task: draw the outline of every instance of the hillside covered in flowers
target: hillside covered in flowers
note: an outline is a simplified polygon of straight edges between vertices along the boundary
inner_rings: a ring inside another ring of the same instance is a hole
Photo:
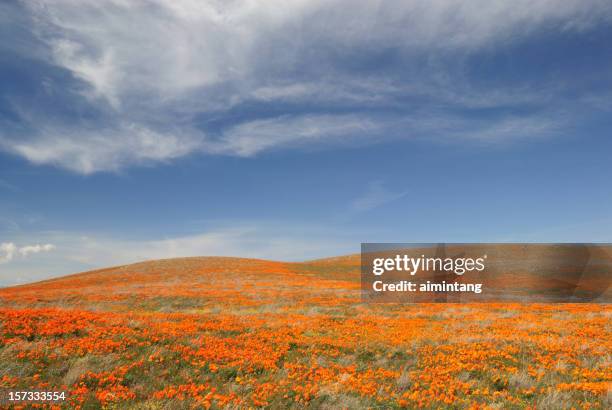
[[[349,408],[470,408],[539,409],[582,408],[604,409],[612,407],[612,310],[609,305],[579,304],[390,304],[370,305],[360,302],[359,257],[343,257],[305,263],[287,263],[235,258],[190,258],[154,261],[73,275],[29,285],[0,289],[0,391],[36,390],[68,392],[65,402],[37,403],[38,407],[77,408],[179,409],[184,408]],[[32,406],[5,401],[0,405],[16,408]]]

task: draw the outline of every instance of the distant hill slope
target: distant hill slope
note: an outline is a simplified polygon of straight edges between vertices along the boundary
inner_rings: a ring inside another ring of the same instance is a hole
[[[301,262],[288,262],[232,257],[195,257],[153,260],[79,273],[30,284],[0,289],[0,301],[51,303],[59,302],[73,304],[81,299],[94,300],[124,300],[128,298],[144,299],[183,296],[183,297],[221,300],[225,298],[255,301],[269,300],[276,303],[283,297],[288,301],[318,296],[326,300],[342,294],[341,299],[359,300],[360,278],[360,254],[353,254]],[[489,252],[488,268],[494,273],[483,280],[485,287],[503,294],[510,292],[520,295],[528,295],[532,290],[556,288],[555,292],[599,292],[608,296],[611,277],[610,264],[612,246],[604,245],[590,249],[589,259],[580,261],[583,251],[560,245],[500,244],[481,249],[479,245],[468,245],[474,253]],[[455,255],[462,250],[454,244],[445,248],[449,255]],[[583,272],[580,263],[602,266]],[[417,254],[433,250],[432,248],[412,249]],[[575,269],[570,266],[573,260],[578,261]],[[565,259],[559,261],[559,254]],[[455,276],[447,278],[454,281]]]
[[[299,298],[314,296],[333,299],[332,290],[358,289],[359,271],[357,266],[322,261],[297,263],[233,257],[189,257],[170,259],[154,260],[84,272],[24,285],[0,289],[0,301],[29,303],[52,304],[63,303],[69,305],[95,301],[107,303],[129,299],[145,300],[153,298],[192,298],[206,300],[223,300],[234,303],[256,301],[260,304],[264,301],[277,302],[282,299],[286,302]]]

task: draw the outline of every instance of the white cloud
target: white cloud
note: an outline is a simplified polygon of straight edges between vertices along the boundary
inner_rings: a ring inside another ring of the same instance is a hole
[[[375,121],[353,115],[307,115],[303,116],[286,116],[270,119],[247,122],[233,127],[226,131],[221,141],[208,149],[219,152],[235,154],[242,156],[250,156],[267,149],[286,146],[296,143],[332,142],[342,137],[350,137],[354,138],[369,133],[377,131],[380,126]]]
[[[155,0],[147,2],[133,1],[83,1],[57,0],[50,2],[32,2],[29,7],[37,17],[41,30],[52,35],[48,40],[53,50],[56,63],[71,70],[75,75],[91,84],[98,94],[111,102],[144,92],[152,92],[164,98],[173,98],[191,90],[238,78],[250,70],[256,50],[257,43],[263,36],[297,16],[307,7],[308,1],[295,1],[288,4],[278,1],[261,2],[255,1],[184,1]]]
[[[39,245],[41,244],[37,244],[35,245],[29,245],[19,248],[19,252],[21,256],[25,257],[29,255],[30,254],[35,254],[41,252],[48,252],[56,248],[53,244],[47,244]]]
[[[545,115],[521,116],[509,116],[491,121],[487,119],[468,119],[454,115],[437,115],[435,112],[415,118],[399,120],[393,127],[403,130],[403,136],[412,136],[416,138],[424,138],[441,141],[452,139],[487,144],[498,144],[525,138],[540,138],[552,135],[557,131],[568,125],[569,119],[562,111],[549,113]]]
[[[0,246],[0,251],[4,254],[0,254],[0,263],[4,263],[8,262],[12,260],[17,248],[15,244],[10,242],[8,243],[1,243]]]
[[[527,136],[536,137],[549,135],[554,131],[559,129],[566,125],[566,121],[562,115],[553,118],[531,117],[512,117],[506,118],[491,124],[487,124],[476,130],[468,130],[464,131],[468,137],[479,139],[484,141],[495,142],[511,140],[515,138]]]
[[[41,30],[49,35],[56,62],[90,84],[96,92],[112,101],[145,91],[155,91],[159,96],[178,95],[187,91],[223,82],[249,79],[262,74],[257,71],[265,67],[277,70],[290,69],[293,64],[306,61],[310,47],[319,48],[326,44],[346,49],[353,47],[396,47],[401,50],[470,49],[487,46],[525,36],[546,24],[553,24],[565,30],[582,29],[611,16],[612,6],[606,0],[520,0],[512,2],[501,0],[481,0],[467,2],[459,0],[409,1],[404,2],[339,0],[333,1],[303,0],[288,2],[277,0],[220,1],[174,0],[152,0],[147,2],[123,0],[55,0],[27,2]]]
[[[52,49],[57,63],[71,71],[77,77],[90,84],[93,90],[93,97],[105,97],[114,109],[120,109],[119,99],[116,94],[115,86],[117,82],[118,70],[114,63],[112,55],[112,51],[105,50],[103,55],[98,58],[94,58],[88,57],[81,51],[85,46],[74,41],[63,39],[58,39],[51,43]]]
[[[434,107],[444,104],[462,108],[487,107],[540,98],[534,90],[489,92],[470,88],[457,79],[462,56],[481,50],[494,50],[543,30],[568,32],[584,30],[612,19],[612,4],[607,0],[479,0],[467,2],[459,0],[406,1],[308,0],[285,1],[275,0],[214,1],[184,0],[35,0],[22,2],[29,14],[35,36],[48,47],[47,54],[36,51],[36,57],[70,72],[79,83],[68,86],[72,106],[85,104],[98,115],[81,115],[78,119],[27,113],[29,103],[19,107],[23,122],[16,132],[3,131],[0,135],[0,148],[21,156],[36,164],[52,164],[81,173],[115,170],[131,165],[167,161],[196,152],[237,155],[254,155],[264,150],[303,144],[319,144],[350,135],[360,137],[374,129],[386,128],[371,118],[362,119],[363,107],[398,107],[400,97],[427,98]],[[301,112],[277,112],[277,118],[235,116],[227,111],[248,101],[268,104],[294,102],[309,106]],[[365,73],[359,70],[360,61],[375,61],[384,50],[393,50],[398,56],[403,77],[393,78],[393,73]],[[225,113],[233,120],[211,135],[204,125],[208,119],[221,119]],[[474,123],[466,134],[481,135],[488,129],[501,127],[493,117],[488,124]],[[343,111],[325,116],[314,108],[326,102]],[[448,121],[446,112],[438,111],[438,122]],[[75,99],[74,92],[84,95],[84,100]],[[429,115],[421,112],[409,113],[417,117]],[[423,69],[413,61],[426,61]]]
[[[116,128],[92,130],[88,129],[56,128],[45,128],[34,138],[19,140],[0,141],[0,146],[4,146],[5,150],[19,154],[35,164],[55,164],[79,173],[86,174],[106,170],[117,170],[127,165],[166,161],[186,155],[201,148],[202,138],[190,132],[180,131],[162,133],[133,124],[120,124]]]
[[[12,261],[17,254],[24,258],[31,254],[35,254],[41,252],[48,252],[56,248],[53,244],[43,244],[27,245],[20,247],[11,242],[4,242],[0,244],[0,264],[5,263]]]

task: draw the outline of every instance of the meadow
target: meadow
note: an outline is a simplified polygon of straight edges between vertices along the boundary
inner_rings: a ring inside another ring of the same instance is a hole
[[[190,258],[154,261],[84,273],[19,287],[0,289],[0,390],[36,390],[67,391],[65,403],[23,404],[4,402],[9,408],[125,408],[129,409],[248,408],[336,408],[515,409],[606,409],[612,407],[612,308],[608,305],[586,304],[365,304],[360,301],[359,258],[351,256],[304,263],[287,263],[235,258]]]

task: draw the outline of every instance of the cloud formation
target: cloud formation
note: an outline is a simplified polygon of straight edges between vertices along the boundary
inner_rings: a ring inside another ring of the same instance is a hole
[[[295,143],[319,143],[347,136],[354,138],[376,131],[381,124],[367,118],[353,115],[307,115],[303,116],[286,116],[270,119],[249,121],[230,128],[224,133],[222,140],[210,148],[223,152],[231,153],[242,156],[251,156],[267,149],[286,146]]]
[[[37,244],[35,245],[29,245],[19,248],[19,254],[24,257],[28,256],[30,254],[35,254],[41,252],[48,252],[54,249],[54,245],[50,244],[45,244],[43,245]]]
[[[0,244],[0,264],[6,263],[11,261],[16,255],[20,255],[23,258],[25,258],[32,254],[43,252],[48,252],[56,248],[53,244],[43,244],[27,245],[19,247],[12,242],[4,242]]]
[[[23,157],[35,164],[51,164],[60,166],[79,173],[88,174],[106,170],[115,171],[126,166],[168,161],[188,154],[199,148],[202,143],[202,139],[192,134],[185,134],[169,132],[162,133],[134,124],[119,124],[105,129],[81,129],[62,126],[58,128],[45,128],[34,138],[6,143],[6,149]]]
[[[5,263],[10,261],[13,257],[17,248],[14,243],[1,243],[0,246],[0,250],[3,254],[0,254],[0,263]]]
[[[1,120],[0,148],[38,164],[53,164],[82,174],[117,170],[127,166],[168,161],[194,153],[251,156],[273,148],[343,142],[351,138],[409,138],[426,131],[448,137],[507,138],[539,136],[552,130],[541,125],[567,116],[539,111],[561,94],[538,81],[535,92],[533,85],[501,84],[482,86],[469,73],[470,59],[479,54],[494,53],[542,33],[578,34],[612,21],[612,3],[606,0],[555,0],[407,1],[301,0],[289,2],[264,0],[236,1],[152,0],[146,2],[129,0],[31,0],[14,7],[3,5],[6,25],[20,47],[6,46],[5,50],[22,59],[23,63],[39,65],[44,75],[32,70],[30,80],[37,90],[8,96],[10,115]],[[461,133],[427,126],[456,121],[458,110],[498,109],[483,119],[461,116]],[[516,104],[537,105],[538,110],[511,112]]]

